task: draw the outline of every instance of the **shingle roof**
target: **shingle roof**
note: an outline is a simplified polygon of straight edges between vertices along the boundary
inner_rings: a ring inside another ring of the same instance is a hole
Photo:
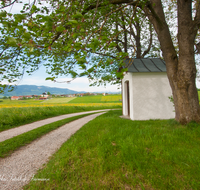
[[[130,59],[130,58],[125,60],[125,67],[128,68],[128,72],[166,72],[166,66],[164,61],[159,58],[150,58]]]

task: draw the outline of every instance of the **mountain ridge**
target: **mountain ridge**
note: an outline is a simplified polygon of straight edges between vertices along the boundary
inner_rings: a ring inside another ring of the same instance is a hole
[[[19,85],[15,87],[13,91],[9,92],[7,90],[3,93],[0,94],[0,96],[14,96],[31,95],[40,95],[45,92],[50,92],[52,94],[71,94],[82,93],[86,93],[83,91],[77,91],[66,88],[50,87],[46,86],[28,85]]]

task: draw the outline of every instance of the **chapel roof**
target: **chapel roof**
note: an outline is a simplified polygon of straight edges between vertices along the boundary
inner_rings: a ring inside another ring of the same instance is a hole
[[[162,59],[158,58],[138,58],[130,59],[132,58],[127,58],[125,61],[126,66],[124,67],[128,68],[128,72],[135,72],[133,73],[142,72],[166,72],[166,65],[164,61]]]

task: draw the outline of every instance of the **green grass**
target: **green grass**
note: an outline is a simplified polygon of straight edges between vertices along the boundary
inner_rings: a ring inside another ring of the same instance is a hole
[[[200,125],[195,123],[191,123],[186,126],[182,126],[173,120],[163,120],[133,121],[120,118],[121,110],[119,111],[111,111],[96,118],[84,126],[76,133],[60,148],[58,152],[54,154],[47,165],[34,176],[34,178],[41,179],[50,179],[47,181],[33,181],[24,189],[30,189],[37,190],[44,189],[48,190],[55,189],[147,189],[178,189],[200,189],[200,183],[199,179],[200,173],[200,155],[199,151],[200,143]]]
[[[120,94],[118,95],[110,95],[102,96],[101,101],[106,103],[107,102],[120,102],[118,101],[122,100],[122,95]]]
[[[199,102],[200,100],[200,89],[198,92]]]
[[[42,107],[34,107],[14,108],[1,108],[0,111],[0,132],[8,129],[13,128],[18,126],[47,118],[56,116],[64,114],[74,113],[86,111],[96,110],[105,109],[115,108],[119,108],[122,106],[108,106],[104,105],[106,106],[95,106],[97,107],[89,106],[58,106],[46,107],[48,106]]]
[[[54,103],[67,103],[72,100],[76,98],[77,97],[69,97],[65,98],[54,98],[47,100],[46,100],[40,103],[46,103],[44,104],[49,103],[51,103],[49,104]]]
[[[77,98],[70,101],[69,103],[103,103],[101,101],[102,95],[98,95],[96,96],[89,96],[77,97]]]
[[[121,102],[119,100],[121,99],[121,95],[120,94],[118,95],[112,95],[102,96],[104,95],[89,96],[77,97],[77,98],[70,101],[69,103],[117,103]]]
[[[46,134],[51,131],[56,129],[61,126],[65,124],[78,119],[89,115],[93,114],[95,113],[91,113],[89,114],[85,114],[72,117],[57,121],[50,124],[45,125],[35,129],[22,134],[7,140],[0,142],[0,157],[4,157],[10,155],[12,152],[20,147],[25,145],[40,137],[45,134]]]
[[[37,100],[33,99],[21,100],[15,100],[5,99],[1,99],[0,101],[0,105],[16,105],[31,104],[38,104],[41,105],[39,104],[45,100]]]

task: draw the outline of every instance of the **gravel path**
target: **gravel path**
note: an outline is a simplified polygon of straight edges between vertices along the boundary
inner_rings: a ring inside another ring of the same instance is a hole
[[[21,148],[13,153],[10,157],[5,157],[7,158],[0,159],[0,190],[16,190],[20,189],[32,179],[37,180],[45,180],[43,179],[38,179],[32,178],[39,168],[40,168],[47,162],[49,157],[58,150],[61,146],[67,139],[84,125],[94,118],[104,113],[97,113],[74,121],[59,128],[49,133],[34,141],[30,144],[26,146]],[[49,179],[44,179],[47,180]]]
[[[60,120],[68,118],[75,116],[89,113],[93,113],[101,111],[107,111],[111,109],[106,109],[108,110],[101,110],[89,111],[76,113],[68,114],[63,115],[38,121],[33,123],[28,124],[18,127],[14,128],[1,132],[0,133],[0,142],[4,141],[13,137],[29,131],[42,126]]]

